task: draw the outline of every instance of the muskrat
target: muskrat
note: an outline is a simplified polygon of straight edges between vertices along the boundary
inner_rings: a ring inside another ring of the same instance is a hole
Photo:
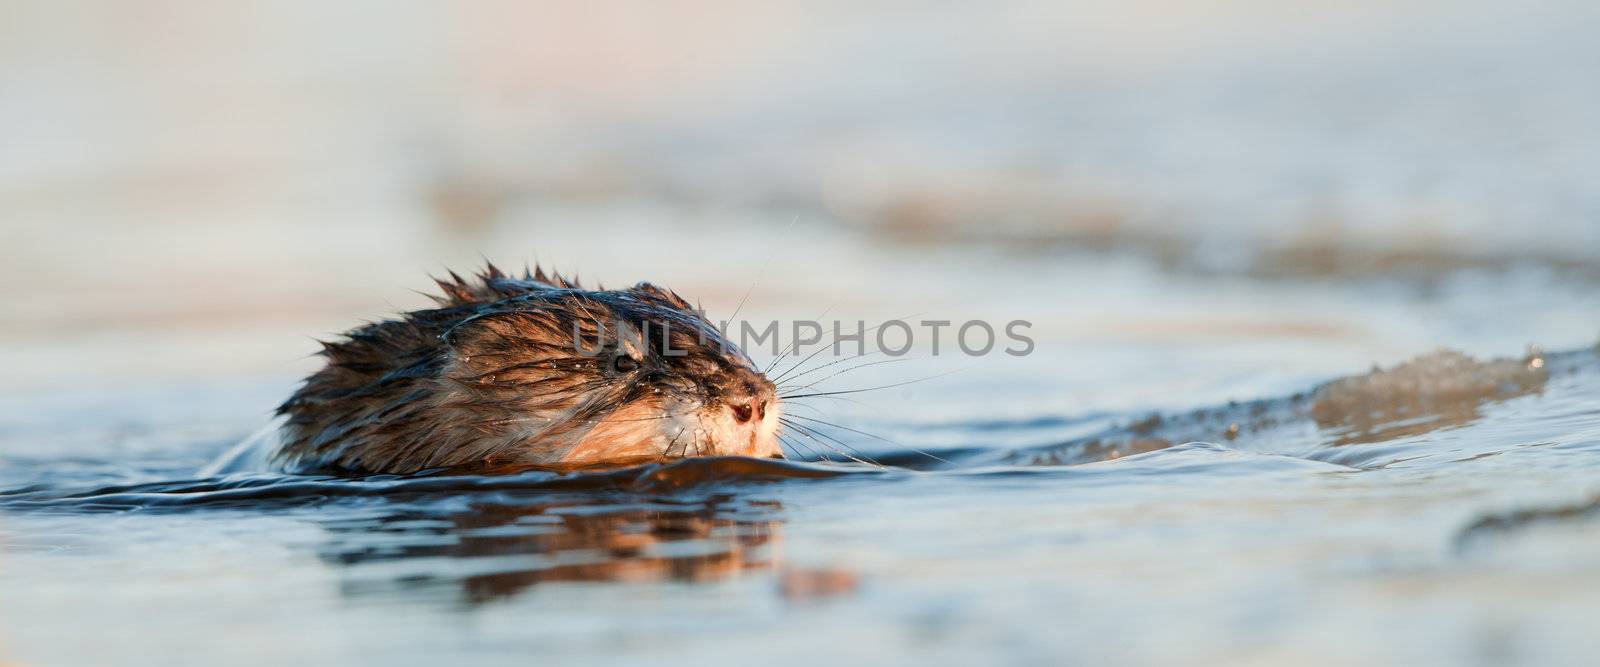
[[[777,436],[781,407],[774,383],[704,315],[675,292],[646,282],[618,290],[587,290],[574,280],[538,268],[513,277],[491,265],[470,280],[451,272],[447,280],[436,279],[443,295],[433,297],[437,306],[359,327],[322,346],[326,363],[276,410],[282,418],[275,459],[289,468],[366,473],[408,473],[425,469],[476,464],[498,464],[573,467],[708,455],[783,457]]]

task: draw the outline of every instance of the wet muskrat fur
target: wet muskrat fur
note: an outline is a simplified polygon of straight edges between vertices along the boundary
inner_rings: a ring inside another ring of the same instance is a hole
[[[537,269],[514,278],[491,265],[475,278],[439,280],[438,308],[415,311],[352,330],[336,341],[323,343],[326,362],[277,411],[285,418],[277,459],[290,467],[331,469],[367,473],[405,473],[429,468],[474,464],[588,465],[704,455],[782,456],[777,436],[780,408],[773,383],[703,315],[675,292],[647,283],[620,290],[586,290],[575,281]]]

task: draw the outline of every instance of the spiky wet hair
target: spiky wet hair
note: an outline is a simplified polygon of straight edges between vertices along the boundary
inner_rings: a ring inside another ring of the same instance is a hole
[[[772,387],[755,365],[694,307],[673,291],[644,282],[622,290],[586,290],[577,281],[538,268],[514,278],[491,264],[471,280],[452,273],[438,282],[437,308],[407,312],[391,320],[367,324],[322,345],[326,362],[277,411],[285,419],[277,458],[292,467],[394,473],[480,462],[550,464],[707,453],[744,453],[707,440],[699,429],[662,446],[658,434],[630,427],[627,422],[669,418],[668,405],[717,405],[721,401],[761,401],[762,418]]]

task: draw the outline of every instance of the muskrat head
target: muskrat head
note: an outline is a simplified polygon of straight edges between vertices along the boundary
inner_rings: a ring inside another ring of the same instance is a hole
[[[280,458],[307,465],[371,472],[401,472],[477,462],[573,466],[704,455],[782,457],[777,434],[781,411],[774,384],[704,316],[674,292],[645,282],[623,290],[586,290],[565,278],[538,273],[512,279],[491,266],[477,281],[442,281],[441,308],[407,313],[402,319],[368,325],[325,347],[329,363],[279,409],[287,418]]]
[[[782,457],[776,434],[780,414],[774,386],[742,351],[677,295],[644,282],[632,289],[612,291],[560,290],[508,300],[453,327],[443,336],[452,354],[443,374],[458,384],[463,408],[504,429],[499,436],[540,448],[558,447],[562,463],[588,463],[642,458],[723,455]]]

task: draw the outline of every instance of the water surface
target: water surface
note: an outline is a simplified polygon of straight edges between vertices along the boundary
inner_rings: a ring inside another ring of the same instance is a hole
[[[899,662],[1191,661],[1476,663],[1579,662],[1596,641],[1586,621],[1600,599],[1600,500],[1600,357],[1587,349],[1487,364],[1444,353],[1401,368],[1279,396],[1185,410],[934,421],[853,418],[851,428],[894,434],[895,444],[834,428],[827,431],[877,463],[704,459],[589,473],[446,471],[353,479],[256,473],[194,479],[194,472],[231,443],[224,437],[151,426],[153,433],[97,433],[72,452],[7,455],[0,473],[0,618],[8,651],[24,664],[361,662],[370,664],[517,663],[543,656],[574,662],[739,660],[807,664],[821,658]]]

